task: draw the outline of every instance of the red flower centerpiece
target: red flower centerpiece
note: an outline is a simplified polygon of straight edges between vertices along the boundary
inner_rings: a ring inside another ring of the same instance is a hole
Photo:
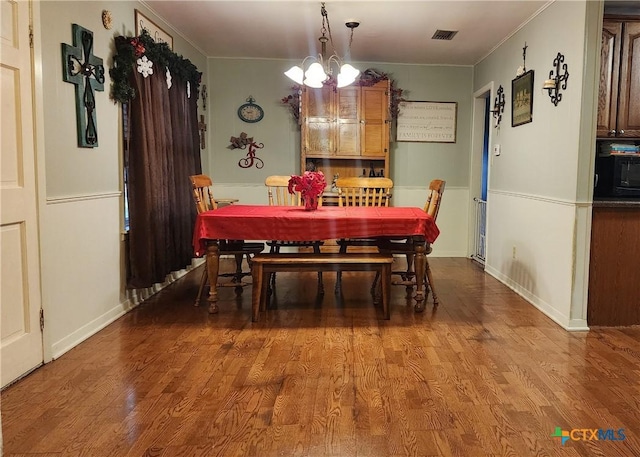
[[[324,174],[320,171],[305,171],[302,176],[292,175],[288,183],[288,191],[292,194],[299,191],[305,204],[305,210],[315,210],[318,206],[319,198],[325,190],[326,184]]]

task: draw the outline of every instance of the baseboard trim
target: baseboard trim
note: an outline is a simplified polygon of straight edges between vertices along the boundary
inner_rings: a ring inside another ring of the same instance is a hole
[[[137,306],[127,299],[107,312],[83,326],[74,332],[52,345],[52,360],[55,360],[64,354],[106,327]]]
[[[544,314],[567,331],[588,331],[590,330],[585,319],[572,319],[559,313],[557,310],[543,300],[522,287],[510,278],[500,272],[489,266],[485,266],[485,272],[504,284]]]

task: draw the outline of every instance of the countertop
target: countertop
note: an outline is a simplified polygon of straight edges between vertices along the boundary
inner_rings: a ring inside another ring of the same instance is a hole
[[[601,197],[593,200],[593,208],[635,208],[640,209],[640,199],[624,199],[613,197],[609,198]]]

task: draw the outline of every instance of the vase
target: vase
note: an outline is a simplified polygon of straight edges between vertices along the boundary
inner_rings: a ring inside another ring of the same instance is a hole
[[[317,209],[319,197],[318,196],[306,195],[302,195],[303,199],[306,212],[307,211],[312,211]]]

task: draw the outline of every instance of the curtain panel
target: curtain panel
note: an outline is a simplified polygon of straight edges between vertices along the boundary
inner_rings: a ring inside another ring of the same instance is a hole
[[[145,77],[137,71],[130,72],[129,82],[136,92],[136,96],[129,102],[129,139],[128,156],[124,159],[128,166],[128,187],[130,226],[129,233],[129,263],[130,271],[127,287],[132,288],[142,288],[163,282],[168,274],[189,265],[193,256],[192,237],[196,213],[189,176],[201,173],[201,164],[197,115],[197,93],[194,88],[189,95],[186,82],[175,76],[172,77],[172,85],[169,89],[165,72],[159,70]]]

